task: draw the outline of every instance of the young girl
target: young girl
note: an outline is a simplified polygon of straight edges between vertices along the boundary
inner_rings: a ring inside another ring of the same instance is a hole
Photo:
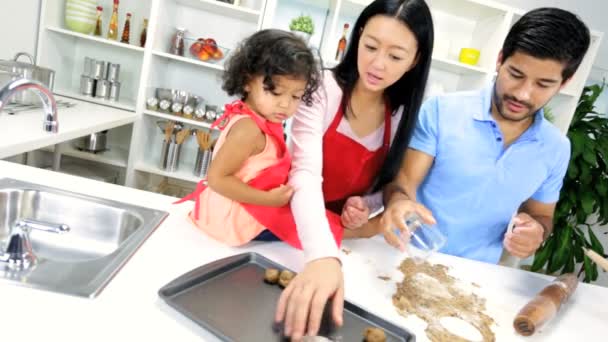
[[[216,145],[208,174],[208,189],[200,182],[197,191],[184,199],[196,199],[195,209],[189,216],[199,228],[215,239],[232,246],[242,245],[257,237],[267,229],[275,235],[296,247],[300,247],[296,231],[282,232],[281,227],[285,221],[294,222],[288,204],[293,193],[292,187],[286,185],[291,159],[286,147],[283,134],[283,121],[291,117],[301,103],[310,104],[312,93],[317,89],[320,75],[314,56],[303,41],[286,31],[270,29],[257,32],[242,43],[227,63],[223,79],[223,89],[231,96],[236,95],[242,99],[225,106],[225,114],[213,124],[221,123],[222,131]]]

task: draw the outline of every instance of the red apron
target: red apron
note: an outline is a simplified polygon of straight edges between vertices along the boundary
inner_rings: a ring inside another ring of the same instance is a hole
[[[335,182],[339,186],[323,187],[325,199],[332,202],[338,199],[344,201],[347,197],[364,193],[371,185],[386,155],[390,141],[390,112],[387,111],[387,116],[385,120],[385,134],[383,147],[372,153],[356,142],[334,131],[342,117],[342,109],[339,109],[332,124],[324,136],[323,143],[324,165],[341,165],[355,171],[347,175],[336,172],[336,168],[324,168],[323,173],[324,184]],[[216,126],[225,119],[235,114],[249,114],[262,130],[276,140],[279,146],[279,162],[272,166],[260,172],[258,176],[248,182],[248,185],[261,190],[269,190],[287,183],[289,170],[291,165],[291,158],[284,142],[282,124],[272,123],[262,119],[240,101],[235,101],[232,105],[227,105],[224,115],[211,126]],[[246,204],[241,204],[256,220],[283,241],[298,249],[302,249],[295,223],[289,204],[280,208]],[[326,215],[333,235],[337,245],[341,243],[343,232],[340,217],[337,213],[326,210]],[[207,186],[201,181],[194,192],[175,203],[181,203],[187,200],[195,199],[195,216],[198,212],[198,201],[200,194]],[[346,152],[340,149],[346,148],[356,150],[347,152],[349,160],[338,157]],[[354,186],[353,191],[349,188],[341,188],[345,186]],[[334,161],[329,155],[333,155]]]
[[[391,111],[387,104],[385,112],[383,144],[377,151],[370,151],[363,145],[337,132],[338,127],[343,116],[343,109],[341,105],[323,139],[323,191],[326,207],[336,213],[341,214],[345,202],[348,197],[362,195],[371,187],[378,174],[387,155],[390,147],[391,119]],[[324,167],[328,165],[333,167]]]

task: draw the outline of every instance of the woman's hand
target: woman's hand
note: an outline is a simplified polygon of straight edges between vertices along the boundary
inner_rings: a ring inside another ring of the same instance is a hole
[[[341,218],[341,222],[345,228],[350,229],[356,229],[361,227],[368,222],[370,213],[369,207],[362,197],[358,196],[354,196],[348,198],[343,208]]]
[[[410,235],[410,231],[405,222],[406,217],[414,213],[418,215],[424,223],[432,225],[437,224],[430,210],[418,203],[408,199],[402,198],[396,198],[390,201],[382,215],[380,223],[380,228],[387,243],[392,246],[404,252],[405,246],[409,243]]]
[[[325,305],[328,299],[332,298],[332,318],[336,325],[341,326],[343,322],[344,280],[340,262],[335,258],[321,258],[307,263],[303,271],[296,276],[283,291],[278,302],[275,318],[276,322],[284,322],[284,332],[285,336],[291,337],[293,341],[298,341],[305,335],[314,336],[318,333]]]

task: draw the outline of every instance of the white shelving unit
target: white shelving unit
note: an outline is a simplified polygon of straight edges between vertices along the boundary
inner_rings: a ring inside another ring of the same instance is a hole
[[[63,144],[59,147],[64,155],[109,165],[123,169],[128,186],[147,188],[145,182],[151,178],[165,177],[193,184],[200,180],[193,175],[194,161],[198,147],[194,138],[190,137],[182,146],[180,166],[176,172],[169,172],[159,169],[158,163],[163,136],[156,121],[176,121],[195,129],[210,129],[209,123],[147,110],[144,102],[152,89],[158,87],[185,90],[200,96],[208,103],[220,106],[232,100],[221,89],[222,61],[216,62],[201,61],[191,57],[186,45],[184,57],[169,53],[169,45],[177,27],[185,27],[187,39],[212,38],[220,45],[232,51],[242,39],[263,28],[278,28],[287,30],[291,19],[301,14],[309,14],[315,23],[315,30],[309,45],[318,51],[326,67],[334,67],[337,62],[334,58],[344,23],[349,23],[351,31],[359,14],[371,0],[259,0],[246,2],[259,4],[254,8],[242,7],[239,0],[233,4],[212,0],[120,0],[119,27],[121,33],[127,11],[133,13],[131,25],[131,45],[73,32],[65,28],[63,17],[65,0],[42,0],[37,63],[56,70],[55,92],[59,94],[112,107],[135,111],[140,116],[132,127],[122,127],[109,131],[109,152],[94,154],[79,151],[70,144]],[[428,89],[446,92],[479,89],[493,80],[497,56],[510,27],[523,15],[523,11],[488,0],[427,0],[433,16],[435,27],[435,43]],[[78,95],[79,81],[85,56],[121,64],[121,101],[116,103]],[[589,73],[602,38],[602,33],[593,31],[591,48],[574,78],[550,103],[559,129],[566,131]],[[481,50],[479,63],[474,66],[458,62],[459,50],[465,46]],[[146,48],[138,47],[143,18],[149,18]],[[104,8],[103,24],[107,30],[113,0],[98,0]],[[218,130],[211,130],[215,137]]]
[[[224,69],[223,65],[219,64],[215,64],[207,62],[202,61],[198,61],[191,58],[175,55],[168,53],[164,52],[160,52],[154,51],[153,55],[164,58],[190,64],[199,66],[220,71],[223,71]]]
[[[47,29],[49,31],[68,36],[70,36],[85,40],[93,41],[98,43],[110,45],[116,47],[128,49],[144,53],[144,48],[137,46],[129,44],[121,43],[120,42],[98,37],[75,32],[70,30],[56,27],[48,26]]]
[[[170,114],[163,113],[147,110],[143,114],[166,120],[180,122],[188,125],[195,128],[202,128],[211,129],[211,123],[204,121],[199,121],[178,116]]]

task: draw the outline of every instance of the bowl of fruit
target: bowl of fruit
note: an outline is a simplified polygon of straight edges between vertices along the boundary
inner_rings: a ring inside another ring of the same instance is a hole
[[[185,39],[189,47],[188,49],[191,56],[201,61],[212,63],[219,62],[223,61],[228,54],[230,50],[217,44],[215,40],[211,38],[200,38],[198,39]]]

